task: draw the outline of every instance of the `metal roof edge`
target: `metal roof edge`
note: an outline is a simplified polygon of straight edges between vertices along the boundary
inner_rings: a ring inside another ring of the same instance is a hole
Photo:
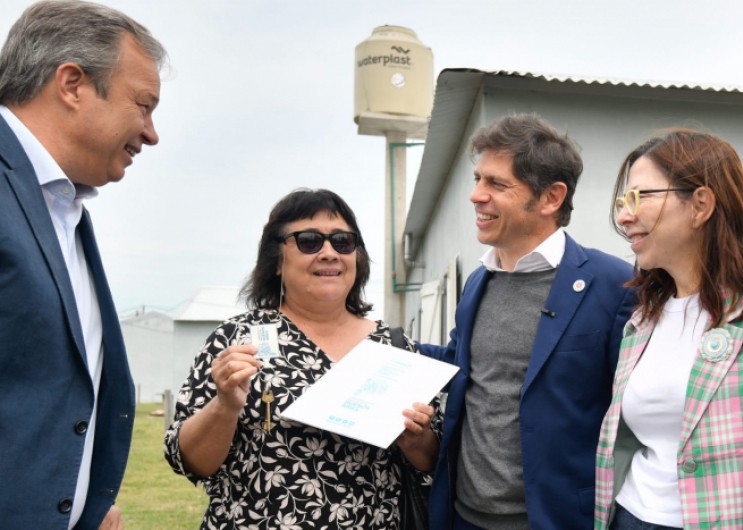
[[[721,92],[743,92],[743,85],[719,85],[679,81],[646,80],[644,81],[633,79],[606,77],[574,76],[576,75],[542,73],[512,70],[482,71],[487,75],[513,76],[536,79],[552,82],[569,82],[593,85],[602,85],[632,87],[640,87],[674,89],[683,89]]]
[[[417,249],[420,235],[425,228],[439,199],[441,188],[447,177],[460,145],[459,141],[452,141],[452,138],[461,138],[470,117],[474,103],[487,73],[478,69],[443,69],[437,79],[432,112],[425,144],[424,153],[406,219],[404,233],[412,235],[411,242],[412,248],[406,250],[414,256]],[[419,177],[426,174],[426,178]]]
[[[743,86],[729,85],[709,85],[698,83],[652,80],[644,81],[620,78],[579,76],[511,70],[498,70],[488,71],[471,68],[447,68],[442,70],[437,79],[434,100],[424,153],[406,219],[404,233],[413,235],[410,239],[411,247],[405,252],[415,256],[423,232],[439,199],[441,190],[460,147],[460,140],[469,120],[476,97],[486,79],[491,76],[524,78],[553,83],[567,83],[612,87],[668,89],[739,94],[743,93]]]

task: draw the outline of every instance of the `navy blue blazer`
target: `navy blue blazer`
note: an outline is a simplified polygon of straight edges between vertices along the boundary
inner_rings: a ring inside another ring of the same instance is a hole
[[[527,511],[531,530],[588,530],[593,528],[595,454],[601,422],[610,402],[613,377],[624,326],[636,302],[635,293],[622,285],[632,277],[632,267],[626,262],[596,250],[583,248],[567,235],[564,255],[544,307],[554,313],[541,315],[521,394],[520,413],[520,428]],[[453,506],[461,432],[470,368],[470,341],[478,306],[491,273],[481,266],[468,278],[455,314],[455,325],[448,346],[419,345],[422,353],[457,365],[461,368],[450,383],[445,411],[443,432],[430,500],[431,530],[450,530],[454,512]],[[586,282],[582,290],[576,282]]]
[[[4,530],[67,529],[83,449],[84,437],[94,406],[93,385],[87,369],[83,334],[68,273],[42,192],[30,161],[5,121],[0,116],[0,449],[0,479],[3,485],[0,497],[0,525]],[[135,396],[117,315],[104,273],[88,214],[85,210],[79,227],[87,262],[94,282],[102,317],[104,357],[96,420],[96,432],[88,497],[77,529],[97,529],[116,498],[126,465],[133,424]]]

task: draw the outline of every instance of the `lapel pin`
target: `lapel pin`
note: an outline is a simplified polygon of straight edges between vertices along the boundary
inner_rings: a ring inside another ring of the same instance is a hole
[[[581,279],[577,280],[573,283],[573,290],[576,292],[581,292],[585,289],[586,285],[585,281]]]
[[[704,333],[702,339],[701,350],[701,354],[704,359],[709,362],[718,362],[727,359],[730,355],[732,351],[732,339],[729,331],[723,328],[716,328]]]

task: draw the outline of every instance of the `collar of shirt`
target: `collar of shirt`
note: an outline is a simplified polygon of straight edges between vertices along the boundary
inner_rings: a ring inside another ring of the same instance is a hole
[[[533,250],[518,259],[512,272],[537,272],[557,268],[564,254],[566,238],[563,228],[559,228]],[[481,258],[482,263],[488,270],[506,272],[505,269],[501,268],[497,258],[497,247],[491,247]]]
[[[75,200],[79,200],[95,197],[98,192],[94,187],[83,185],[76,185],[71,182],[51,155],[27,127],[6,106],[0,105],[0,114],[5,120],[21,144],[34,169],[40,186],[51,195],[65,208],[70,208]]]

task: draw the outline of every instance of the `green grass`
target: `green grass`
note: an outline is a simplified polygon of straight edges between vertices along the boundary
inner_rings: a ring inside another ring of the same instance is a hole
[[[184,477],[173,472],[163,457],[163,440],[165,419],[161,416],[150,416],[150,412],[163,408],[160,403],[148,403],[137,406],[131,450],[123,483],[116,503],[122,511],[124,527],[128,530],[194,530],[199,528],[207,503],[207,497],[200,486],[196,488]]]

